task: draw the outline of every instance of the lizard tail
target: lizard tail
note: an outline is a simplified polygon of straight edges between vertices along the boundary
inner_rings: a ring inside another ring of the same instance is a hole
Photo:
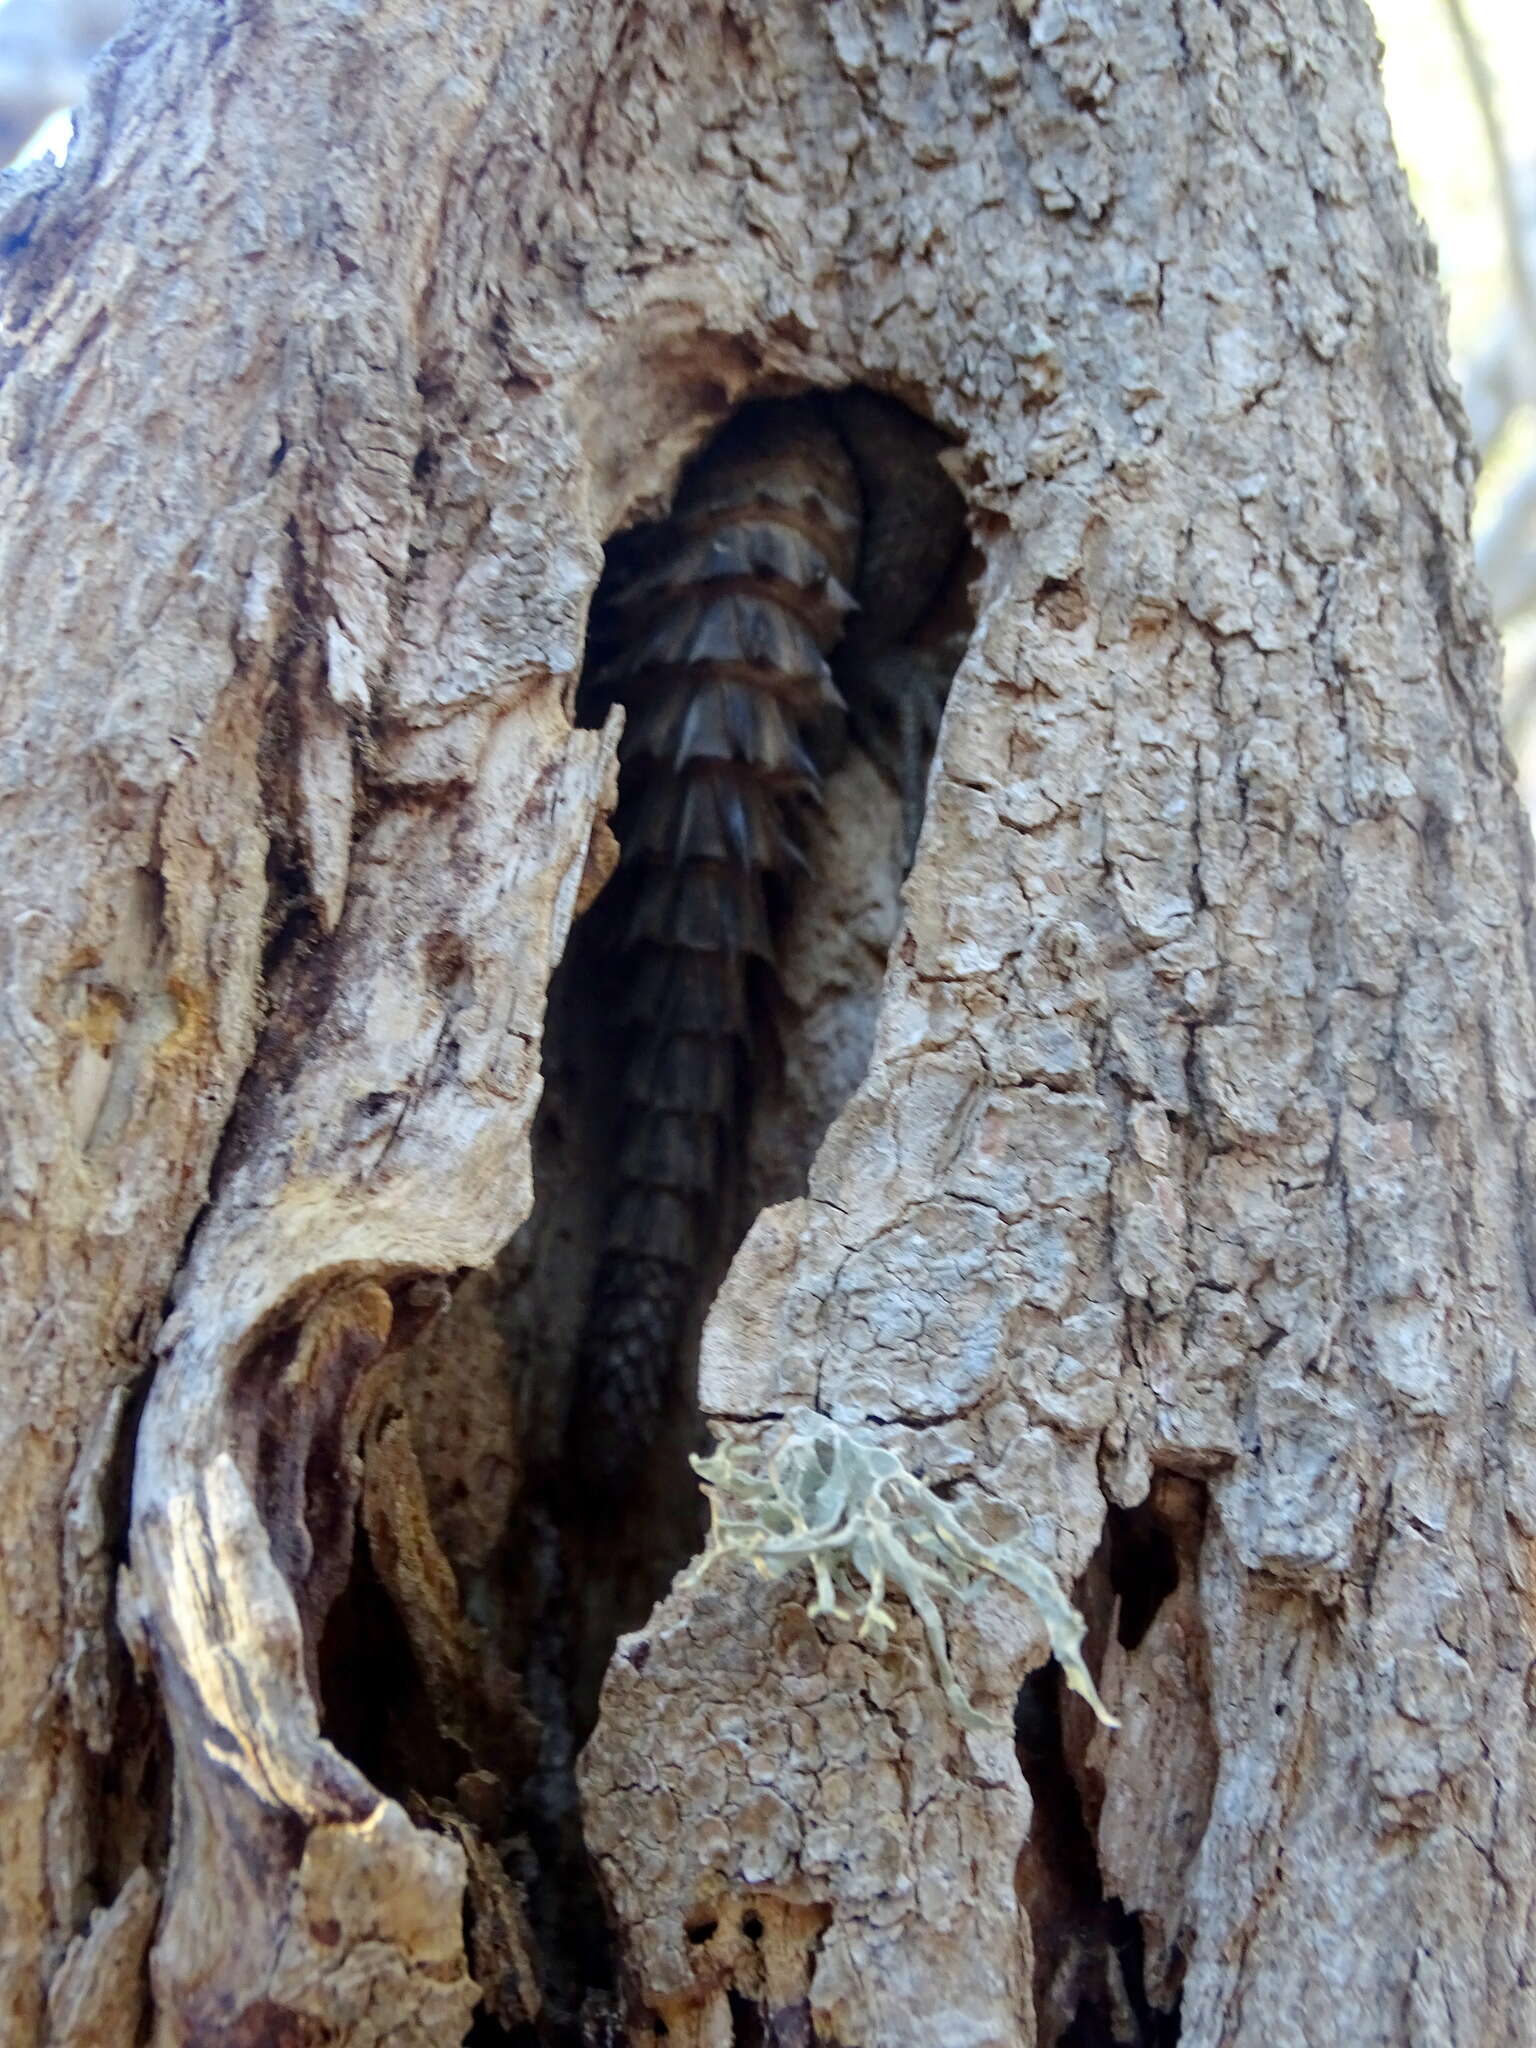
[[[650,545],[636,552],[606,602],[616,654],[595,682],[626,709],[616,830],[622,861],[608,892],[618,995],[610,1019],[622,1101],[609,1209],[578,1357],[569,1431],[583,1472],[606,1491],[618,1487],[662,1418],[702,1267],[715,1255],[746,1102],[752,976],[773,965],[775,909],[799,860],[795,818],[820,792],[808,738],[841,705],[827,661],[850,611],[861,511],[858,483],[844,447],[813,400],[747,407],[684,477],[673,513]]]

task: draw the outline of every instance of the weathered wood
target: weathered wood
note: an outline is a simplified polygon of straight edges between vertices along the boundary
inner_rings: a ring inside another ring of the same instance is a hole
[[[664,501],[685,455],[745,396],[860,380],[903,394],[955,434],[985,568],[867,1078],[823,1147],[808,1196],[765,1213],[737,1261],[706,1336],[705,1401],[743,1423],[813,1400],[948,1476],[977,1525],[1026,1526],[1094,1619],[1117,1736],[1064,1723],[1053,1769],[1090,1827],[1102,1893],[1142,1919],[1148,1995],[1182,1999],[1184,2043],[1503,2042],[1532,2035],[1530,1752],[1532,934],[1528,847],[1497,732],[1493,642],[1467,565],[1468,460],[1423,242],[1392,164],[1364,5],[1067,0],[566,9],[178,3],[148,10],[115,50],[69,163],[9,186],[0,598],[7,812],[4,1257],[3,2022],[7,2040],[108,2039],[165,1881],[150,1963],[156,2042],[455,2040],[476,1998],[461,1928],[466,1865],[520,1942],[474,1833],[416,1825],[323,1735],[314,1672],[397,1355],[435,1306],[434,1280],[489,1261],[526,1212],[544,997],[611,799],[613,734],[572,730],[569,710],[603,535]],[[804,1590],[723,1576],[671,1601],[615,1661],[585,1772],[586,1813],[640,2031],[664,2014],[674,2042],[730,2040],[732,1993],[846,2048],[1034,2040],[1033,1940],[1071,1936],[1011,1741],[955,1727],[913,1630],[885,1657],[804,1612]],[[177,1777],[172,1845],[114,1822],[92,1754],[126,1755],[142,1687],[163,1704]],[[973,1695],[1005,1714],[1043,1647],[1026,1608],[1000,1592],[953,1617],[952,1649]],[[1106,1517],[1173,1477],[1176,1586],[1129,1645],[1120,1621],[1146,1585],[1099,1548]],[[138,1679],[105,1634],[129,1390],[148,1371],[120,1613]],[[423,1593],[438,1677],[466,1666],[436,1555],[400,1538]],[[499,2011],[532,1995],[511,1964]]]

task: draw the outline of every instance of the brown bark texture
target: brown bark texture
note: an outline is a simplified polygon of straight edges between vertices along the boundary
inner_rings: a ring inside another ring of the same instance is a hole
[[[888,1650],[809,1610],[809,1581],[716,1568],[620,1643],[581,1767],[582,1811],[634,2040],[972,2048],[1085,2039],[1216,2044],[1499,2044],[1536,2038],[1532,1929],[1533,963],[1529,847],[1497,727],[1494,646],[1467,550],[1470,462],[1428,255],[1391,152],[1364,0],[595,0],[582,8],[527,0],[165,0],[107,52],[71,156],[0,184],[3,296],[3,1300],[0,1699],[0,2034],[19,2044],[449,2043],[484,2009],[513,2041],[540,2025],[522,1895],[462,1773],[456,1802],[384,1794],[347,1745],[324,1635],[362,1540],[454,1756],[525,1715],[461,1606],[522,1484],[492,1306],[478,1278],[528,1214],[546,992],[578,904],[605,868],[616,733],[572,724],[586,615],[609,533],[664,506],[686,458],[745,399],[862,383],[897,395],[949,432],[979,554],[974,611],[863,1076],[797,1193],[759,1215],[704,1332],[702,1403],[742,1437],[813,1407],[895,1449],[984,1534],[1027,1537],[1082,1606],[1113,1734],[1053,1690],[1033,1612],[1004,1588],[946,1612],[959,1677],[995,1726],[959,1726],[907,1607]]]

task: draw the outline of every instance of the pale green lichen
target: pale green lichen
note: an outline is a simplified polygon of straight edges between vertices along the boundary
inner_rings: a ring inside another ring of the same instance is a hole
[[[971,1534],[952,1508],[903,1466],[894,1452],[816,1413],[792,1414],[766,1457],[760,1445],[726,1441],[711,1457],[691,1459],[708,1492],[711,1522],[704,1550],[683,1578],[693,1584],[720,1558],[742,1557],[769,1579],[808,1563],[817,1589],[809,1614],[848,1617],[839,1595],[858,1601],[852,1578],[864,1583],[859,1634],[883,1650],[897,1623],[886,1602],[888,1588],[899,1589],[923,1624],[940,1683],[956,1717],[967,1727],[995,1729],[1003,1725],[972,1706],[954,1673],[936,1591],[967,1600],[991,1576],[1023,1592],[1038,1612],[1069,1687],[1085,1699],[1104,1726],[1116,1727],[1080,1655],[1085,1624],[1047,1567],[1020,1539],[994,1545]]]

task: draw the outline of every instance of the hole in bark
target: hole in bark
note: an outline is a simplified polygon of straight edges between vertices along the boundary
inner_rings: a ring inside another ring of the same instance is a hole
[[[766,2048],[766,2036],[761,2009],[756,2002],[733,1990],[728,1994],[731,2023],[731,2036],[732,2048]]]
[[[616,1637],[640,1623],[702,1537],[703,1505],[686,1457],[702,1439],[696,1384],[699,1329],[730,1258],[761,1207],[801,1192],[820,1138],[864,1073],[943,697],[971,624],[962,501],[937,462],[944,438],[891,399],[848,393],[745,407],[688,470],[667,519],[614,538],[592,614],[577,720],[595,727],[621,702],[628,722],[614,832],[624,857],[575,928],[551,987],[543,1052],[545,1095],[534,1133],[535,1208],[493,1275],[469,1280],[397,1379],[420,1484],[474,1642],[521,1675],[538,1751],[519,1771],[504,1761],[516,1746],[479,1697],[450,1713],[416,1615],[402,1617],[403,1508],[375,1545],[368,1479],[350,1581],[330,1610],[317,1654],[328,1735],[382,1787],[526,1884],[529,1946],[544,1982],[540,2037],[551,2044],[620,2037],[610,1939],[582,1837],[574,1771]],[[746,1997],[733,2006],[738,2041],[792,2040]],[[477,1966],[487,2002],[477,2041],[521,2040]],[[505,1816],[480,1814],[466,1788],[487,1777],[508,1800]],[[764,1921],[750,1911],[739,1932],[757,1944]],[[688,1937],[702,1947],[720,1927],[701,1920]]]
[[[99,1597],[99,1621],[89,1648],[73,1665],[71,1692],[78,1716],[87,1717],[92,1738],[84,1766],[88,1788],[80,1810],[90,1817],[88,1895],[91,1906],[111,1906],[141,1864],[159,1876],[164,1870],[171,1843],[173,1769],[169,1728],[159,1690],[135,1671],[119,1632],[113,1596],[113,1574],[129,1562],[128,1533],[133,1470],[140,1421],[152,1378],[145,1370],[129,1385],[104,1460],[85,1484],[97,1497],[102,1545],[98,1577],[66,1540],[66,1566],[75,1596],[83,1601],[89,1589]]]
[[[262,959],[263,976],[269,982],[275,979],[286,963],[299,956],[318,930],[308,874],[296,853],[274,834],[268,853],[266,925]]]
[[[727,1263],[759,1208],[802,1191],[815,1146],[866,1068],[908,842],[914,838],[938,712],[966,630],[962,502],[936,461],[943,439],[894,402],[868,393],[756,404],[736,416],[686,474],[670,518],[615,538],[594,607],[577,716],[591,726],[625,705],[616,872],[576,929],[552,989],[544,1052],[546,1096],[535,1138],[537,1207],[510,1253],[512,1342],[547,1389],[553,1360],[569,1360],[561,1397],[530,1403],[544,1502],[581,1596],[582,1638],[569,1665],[576,1739],[585,1733],[614,1637],[640,1621],[699,1540],[702,1506],[685,1458],[701,1437],[695,1384],[699,1327]],[[913,511],[928,535],[913,557]]]
[[[359,1533],[346,1589],[330,1610],[321,1638],[318,1662],[324,1733],[382,1791],[403,1801],[412,1791],[438,1796],[449,1790],[464,1764],[463,1755],[450,1759],[433,1720],[403,1621],[375,1571],[366,1536]]]
[[[1019,1886],[1031,1918],[1035,1949],[1034,1991],[1040,2048],[1168,2048],[1179,2039],[1182,1956],[1159,1927],[1106,1890],[1097,1843],[1106,1787],[1094,1760],[1100,1739],[1086,1704],[1067,1690],[1054,1663],[1031,1674],[1021,1689],[1014,1718],[1017,1753],[1034,1805],[1030,1834],[1019,1867]],[[1205,1510],[1205,1489],[1179,1474],[1158,1473],[1146,1499],[1132,1508],[1110,1507],[1103,1540],[1073,1596],[1089,1624],[1085,1650],[1091,1669],[1100,1667],[1112,1632],[1122,1652],[1132,1656],[1146,1641],[1159,1614],[1187,1577],[1194,1585]],[[1168,1870],[1168,1900],[1158,1900],[1157,1916],[1177,1930],[1181,1868]],[[1163,1642],[1162,1656],[1188,1627],[1187,1613]],[[1198,1843],[1198,1827],[1186,1829],[1185,1855]],[[1160,1940],[1154,1967],[1148,1943]]]
[[[1164,1600],[1172,1593],[1179,1581],[1178,1555],[1172,1536],[1149,1495],[1149,1499],[1129,1509],[1111,1505],[1107,1518],[1110,1587],[1120,1601],[1116,1635],[1122,1648],[1133,1651],[1144,1638]]]
[[[510,2030],[485,2011],[483,2007],[477,2009],[462,2048],[536,2048],[540,2038],[536,2028],[529,2026]]]
[[[1034,1804],[1024,1872],[1035,1946],[1034,1987],[1039,2048],[1168,2048],[1179,2039],[1179,2013],[1154,2009],[1146,1996],[1140,1919],[1104,1893],[1088,1805],[1082,1757],[1069,1758],[1063,1711],[1082,1705],[1067,1693],[1054,1663],[1030,1675],[1021,1689],[1015,1720],[1016,1749]]]
[[[694,1544],[697,1493],[683,1456],[699,1436],[694,1383],[699,1326],[728,1260],[760,1207],[802,1191],[810,1157],[867,1065],[878,995],[943,695],[969,626],[961,499],[937,462],[943,438],[894,401],[868,393],[752,404],[732,419],[685,475],[672,515],[614,539],[594,606],[577,717],[591,727],[624,705],[618,869],[576,928],[552,990],[545,1042],[546,1095],[536,1134],[536,1211],[509,1255],[511,1340],[549,1391],[552,1360],[571,1359],[563,1387],[531,1417],[554,1519],[599,1526],[634,1582],[622,1606],[637,1620]]]
[[[546,1731],[542,1770],[530,1790],[531,1828],[545,1876],[571,1909],[546,1942],[567,1947],[565,1998],[573,1999],[571,1940],[589,1959],[573,1973],[586,1986],[605,1935],[585,1864],[571,1774],[616,1637],[639,1625],[702,1538],[703,1505],[686,1456],[702,1442],[696,1383],[700,1326],[729,1261],[760,1208],[800,1193],[823,1133],[863,1075],[942,702],[970,626],[962,500],[937,462],[944,438],[893,401],[863,393],[750,405],[729,422],[685,474],[668,518],[614,538],[592,613],[577,719],[593,727],[623,704],[617,869],[575,928],[551,990],[544,1046],[545,1094],[534,1137],[536,1207],[503,1261],[500,1315],[516,1380],[529,1479],[502,1558],[508,1577],[489,1593],[526,1649],[528,1696]],[[759,1941],[763,1922],[748,1914],[742,1932]]]
[[[1049,577],[1041,585],[1035,600],[1036,608],[1057,629],[1070,632],[1082,625],[1088,614],[1087,600],[1077,579],[1067,581]]]

